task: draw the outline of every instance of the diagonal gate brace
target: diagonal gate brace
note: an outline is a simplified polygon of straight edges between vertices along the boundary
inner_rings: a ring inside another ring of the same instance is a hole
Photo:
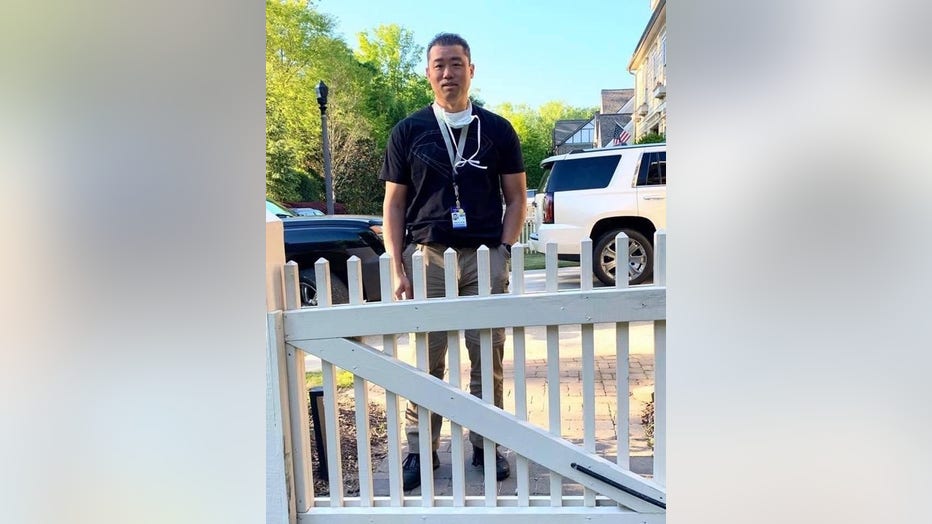
[[[389,356],[367,345],[341,338],[300,341],[298,348],[380,386],[405,397],[431,411],[473,430],[560,475],[595,491],[634,511],[645,513],[663,513],[666,501],[665,489],[660,485],[636,475],[601,457],[589,454],[577,446],[516,417],[406,363]],[[297,341],[288,341],[286,335],[286,342],[293,345]]]

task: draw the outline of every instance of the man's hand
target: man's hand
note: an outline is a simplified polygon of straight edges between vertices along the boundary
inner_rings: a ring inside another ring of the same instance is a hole
[[[413,288],[410,279],[406,275],[402,274],[403,275],[396,275],[397,286],[394,293],[395,299],[399,300],[406,299],[413,299]]]
[[[407,189],[405,185],[389,182],[385,183],[385,194],[383,202],[383,229],[386,251],[391,257],[395,283],[394,297],[399,300],[403,298],[409,299],[413,298],[411,282],[403,270],[403,258],[405,223],[405,210]]]
[[[526,187],[526,173],[519,173],[501,175],[501,186],[505,202],[505,211],[503,217],[503,229],[501,239],[502,243],[512,244],[516,242],[524,225],[527,204]]]

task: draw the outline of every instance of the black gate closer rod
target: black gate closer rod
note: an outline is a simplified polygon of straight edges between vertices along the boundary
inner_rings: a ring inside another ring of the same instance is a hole
[[[664,502],[657,500],[618,483],[602,475],[574,462],[570,466],[572,468],[599,480],[631,495],[666,510],[666,506]]]

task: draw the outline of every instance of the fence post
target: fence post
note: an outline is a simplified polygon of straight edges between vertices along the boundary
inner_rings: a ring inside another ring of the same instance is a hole
[[[627,288],[630,282],[629,271],[629,237],[622,231],[616,235],[615,240],[616,265],[615,270],[615,277],[616,287]]]
[[[654,321],[655,380],[654,413],[654,456],[653,471],[654,479],[658,484],[665,485],[666,451],[666,313],[663,320]],[[655,233],[654,244],[655,248],[654,257],[654,285],[666,287],[666,235],[664,230],[660,230]]]
[[[550,433],[558,437],[562,434],[561,423],[559,358],[560,360],[559,341],[559,325],[546,325],[546,331],[548,402],[548,419]],[[558,291],[558,261],[557,244],[553,242],[548,242],[545,247],[546,282],[545,286],[548,293]],[[563,485],[562,476],[551,471],[550,478],[550,502],[553,507],[563,506]]]
[[[312,507],[314,496],[311,468],[308,403],[304,357],[304,353],[289,344],[286,348],[286,363],[288,374],[289,407],[291,421],[293,473],[296,511],[304,514]],[[290,260],[283,266],[284,288],[284,308],[290,310],[296,310],[301,308],[298,264]]]
[[[452,492],[454,507],[460,507],[465,506],[466,481],[465,477],[463,427],[450,420],[451,442]],[[449,381],[452,387],[460,388],[462,383],[461,374],[461,358],[460,331],[451,331],[447,333],[448,339],[448,359]],[[457,274],[458,270],[457,253],[453,248],[447,248],[444,253],[444,269],[445,297],[451,298],[459,295]]]
[[[666,231],[662,229],[655,232],[654,239],[654,284],[661,286],[666,286]]]
[[[281,333],[281,317],[279,312],[277,317],[270,313],[267,329],[266,380],[266,522],[280,524],[296,522],[296,511],[292,473],[293,469],[291,450],[291,429],[287,398],[287,376],[283,340],[279,340]],[[282,275],[284,263],[284,250],[283,227],[281,220],[272,213],[266,212],[266,292],[267,312],[284,310],[284,297]]]
[[[336,371],[333,364],[326,360],[322,360],[321,365],[324,412],[325,422],[322,427],[327,430],[328,480],[331,507],[343,507],[343,490],[342,457],[340,436],[339,411],[336,383]],[[318,297],[318,308],[332,307],[333,303],[332,299],[331,276],[329,262],[324,258],[320,258],[315,263],[315,281],[317,285]]]
[[[629,395],[630,387],[629,369],[630,363],[629,322],[617,322],[615,330],[616,346],[616,405],[618,414],[629,414],[630,405]],[[629,287],[629,280],[628,271],[629,263],[628,236],[623,232],[619,232],[615,238],[616,265],[615,274],[615,288],[624,289]],[[616,432],[617,438],[617,463],[625,469],[630,469],[630,424],[627,415],[618,416]]]
[[[399,507],[403,506],[403,489],[401,475],[401,420],[398,395],[386,389],[386,416],[388,428],[388,452],[389,488],[392,507]],[[393,262],[388,253],[383,253],[379,259],[380,271],[381,301],[387,303],[393,302],[394,297],[393,273],[391,266]],[[394,334],[385,334],[383,338],[383,346],[385,354],[392,357],[396,357],[397,339]]]

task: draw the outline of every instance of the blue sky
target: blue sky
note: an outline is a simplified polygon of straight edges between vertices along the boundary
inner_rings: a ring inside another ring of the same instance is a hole
[[[336,17],[337,31],[352,49],[357,49],[356,33],[384,24],[395,23],[412,31],[418,44],[423,47],[437,32],[457,32],[469,41],[476,70],[471,89],[491,107],[503,102],[522,103],[535,108],[548,101],[559,100],[573,106],[599,107],[601,89],[633,87],[633,76],[626,70],[634,48],[650,16],[650,0],[624,0],[578,3],[550,0],[468,0],[464,1],[384,0],[317,0],[317,10]],[[423,71],[423,61],[417,70]]]

